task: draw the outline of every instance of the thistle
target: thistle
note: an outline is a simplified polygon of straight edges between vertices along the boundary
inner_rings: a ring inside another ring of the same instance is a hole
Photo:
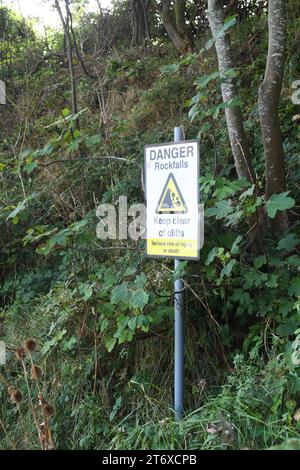
[[[41,368],[37,365],[32,365],[31,370],[31,377],[33,380],[37,380],[42,376],[43,372]]]
[[[32,339],[28,339],[25,343],[24,348],[25,346],[26,351],[30,352],[34,352],[36,350],[37,344],[35,340],[31,338]]]

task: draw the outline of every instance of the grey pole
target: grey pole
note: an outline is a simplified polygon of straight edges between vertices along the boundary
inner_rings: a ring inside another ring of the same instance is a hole
[[[184,318],[183,314],[184,302],[184,284],[182,279],[176,279],[174,282],[174,327],[175,331],[174,338],[174,400],[175,420],[177,421],[183,418],[184,386]],[[174,127],[174,142],[180,142],[183,138],[183,132],[182,127]],[[175,272],[180,262],[180,259],[175,259],[174,266]]]

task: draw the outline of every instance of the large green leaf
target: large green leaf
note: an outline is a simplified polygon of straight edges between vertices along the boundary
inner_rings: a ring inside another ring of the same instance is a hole
[[[140,310],[144,310],[143,309],[148,302],[149,298],[149,294],[147,293],[143,290],[139,289],[140,290],[133,291],[131,296],[130,303],[134,309],[135,308]]]
[[[287,236],[280,240],[277,246],[277,249],[280,250],[290,251],[294,249],[300,242],[300,239],[295,236],[295,234],[291,233],[290,232]]]
[[[274,218],[276,215],[278,211],[284,211],[288,209],[290,209],[295,206],[295,201],[292,197],[288,197],[289,191],[281,193],[277,194],[273,194],[269,200],[267,201],[266,210],[267,208],[267,213],[270,218]]]

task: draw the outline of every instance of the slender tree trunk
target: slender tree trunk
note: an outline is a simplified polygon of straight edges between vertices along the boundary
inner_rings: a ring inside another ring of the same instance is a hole
[[[70,21],[68,4],[68,0],[65,0],[67,16],[65,20],[60,5],[59,0],[55,0],[55,6],[58,12],[64,30],[67,46],[67,54],[69,70],[70,79],[71,85],[72,107],[72,112],[74,115],[78,113],[77,99],[76,84],[73,62],[72,43],[70,31]],[[75,122],[77,130],[80,127],[78,118]]]
[[[258,104],[264,149],[265,161],[266,195],[266,199],[270,198],[274,194],[286,191],[285,166],[282,135],[278,110],[284,73],[286,45],[286,31],[287,27],[286,20],[286,0],[269,0],[268,22],[269,36],[269,40],[267,60],[264,79],[260,87],[259,92]],[[277,225],[278,233],[284,231],[287,227],[287,215],[281,212],[275,220],[275,225]]]
[[[208,0],[208,17],[210,26],[215,43],[219,69],[221,79],[223,79],[221,86],[223,102],[227,103],[238,98],[238,94],[234,79],[227,76],[227,71],[233,67],[232,49],[230,39],[226,32],[223,36],[218,35],[224,24],[224,13],[222,1],[218,0]],[[237,105],[228,109],[226,106],[225,112],[227,127],[236,170],[239,178],[243,177],[247,178],[250,182],[255,183],[255,174],[249,153],[249,149],[244,128],[241,107]]]
[[[89,72],[86,67],[83,59],[78,49],[76,37],[73,26],[73,21],[72,14],[69,7],[68,3],[66,2],[67,13],[69,21],[69,30],[72,36],[75,52],[78,60],[84,73],[89,77],[94,79],[97,78],[97,77]]]

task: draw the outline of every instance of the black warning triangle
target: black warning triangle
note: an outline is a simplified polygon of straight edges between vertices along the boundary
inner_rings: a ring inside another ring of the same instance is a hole
[[[173,174],[174,173],[169,173],[168,177],[162,192],[156,208],[156,213],[187,213],[187,207],[183,197]]]

